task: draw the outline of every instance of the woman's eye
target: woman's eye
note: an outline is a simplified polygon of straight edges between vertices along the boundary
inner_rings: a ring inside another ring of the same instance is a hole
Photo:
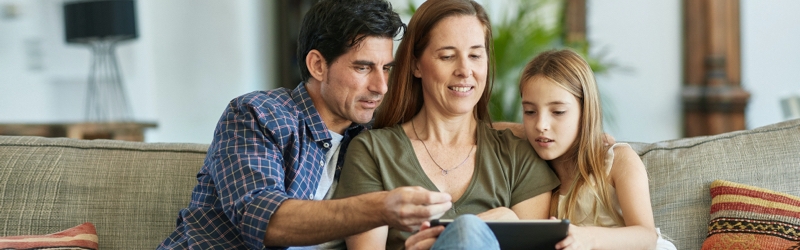
[[[532,115],[536,113],[535,111],[524,111],[523,113],[526,115]]]
[[[483,56],[481,55],[479,55],[475,54],[477,55],[470,55],[471,58],[475,59],[479,59]]]
[[[561,115],[567,112],[565,111],[554,111],[553,113],[557,115]]]
[[[440,59],[445,60],[450,60],[454,57],[452,55],[448,55],[446,56],[441,56]]]

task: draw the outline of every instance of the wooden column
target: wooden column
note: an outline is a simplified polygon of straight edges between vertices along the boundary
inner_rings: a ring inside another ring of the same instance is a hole
[[[566,3],[564,22],[565,34],[565,40],[567,44],[584,43],[586,42],[586,0],[567,0]]]
[[[685,35],[684,68],[684,85],[682,94],[684,111],[684,132],[686,137],[717,134],[732,131],[746,129],[745,122],[745,109],[749,99],[749,93],[741,88],[740,37],[739,0],[684,0],[684,31]]]

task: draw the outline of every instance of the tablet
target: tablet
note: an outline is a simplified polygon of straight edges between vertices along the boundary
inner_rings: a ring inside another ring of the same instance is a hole
[[[523,249],[554,249],[556,244],[562,240],[567,236],[569,225],[569,220],[520,220],[516,221],[485,221],[491,230],[492,230],[499,242],[500,248],[504,250]],[[431,220],[431,226],[443,225],[446,226],[454,220],[450,219],[438,219],[436,220]]]

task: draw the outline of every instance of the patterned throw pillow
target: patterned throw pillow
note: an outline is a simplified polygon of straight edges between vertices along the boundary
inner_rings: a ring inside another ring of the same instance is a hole
[[[91,223],[87,222],[75,227],[56,233],[45,235],[36,235],[16,236],[0,237],[0,249],[98,249],[98,239],[94,225]]]
[[[710,191],[712,199],[710,214],[711,219],[708,226],[709,233],[701,248],[705,249],[800,249],[800,197],[794,196],[765,189],[721,180],[716,180],[711,184]]]

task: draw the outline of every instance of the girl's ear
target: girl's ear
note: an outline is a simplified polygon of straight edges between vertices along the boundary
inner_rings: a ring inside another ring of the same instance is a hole
[[[319,51],[314,49],[310,51],[307,55],[305,59],[306,65],[309,71],[311,78],[312,78],[319,82],[325,82],[325,76],[327,76],[327,64],[324,58]]]

